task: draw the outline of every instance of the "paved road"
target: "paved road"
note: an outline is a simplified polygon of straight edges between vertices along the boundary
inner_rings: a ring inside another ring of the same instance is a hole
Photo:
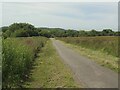
[[[53,43],[53,44],[58,52],[59,54],[62,58],[66,64],[68,64],[72,71],[73,71],[75,79],[80,83],[84,85],[84,87],[89,88],[117,88],[118,86],[118,74],[114,72],[113,71],[99,65],[85,57],[81,56],[76,52],[72,50],[73,49],[67,47],[61,42],[57,40],[53,39],[51,39]]]

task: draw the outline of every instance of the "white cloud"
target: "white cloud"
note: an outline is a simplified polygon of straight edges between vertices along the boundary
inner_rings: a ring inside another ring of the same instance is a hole
[[[79,29],[97,29],[99,30],[104,28],[108,28],[117,29],[117,21],[118,17],[117,8],[117,3],[54,3],[45,3],[41,2],[39,3],[3,3],[3,25],[9,25],[14,22],[28,22],[33,24],[36,26],[41,26],[58,27],[68,28]]]

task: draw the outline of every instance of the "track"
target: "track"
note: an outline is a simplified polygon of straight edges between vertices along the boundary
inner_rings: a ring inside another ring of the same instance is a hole
[[[53,44],[58,52],[59,54],[62,58],[64,62],[65,63],[69,65],[69,66],[72,70],[74,74],[75,79],[85,87],[88,88],[118,88],[118,74],[111,70],[101,66],[97,64],[91,60],[87,58],[80,55],[76,52],[70,48],[66,47],[63,43],[57,40],[53,39],[51,39],[53,43]]]

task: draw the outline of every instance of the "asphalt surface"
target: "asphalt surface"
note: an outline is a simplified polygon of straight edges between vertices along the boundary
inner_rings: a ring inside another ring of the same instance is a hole
[[[101,66],[89,59],[83,56],[82,56],[70,48],[66,47],[63,43],[57,40],[53,39],[51,39],[53,43],[54,46],[62,59],[63,59],[64,63],[66,63],[71,69],[73,71],[75,80],[85,87],[86,88],[118,88],[118,74],[115,72],[107,68]]]

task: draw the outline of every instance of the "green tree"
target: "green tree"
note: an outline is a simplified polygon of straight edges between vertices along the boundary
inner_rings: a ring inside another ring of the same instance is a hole
[[[103,29],[102,33],[100,33],[104,36],[113,36],[114,34],[114,32],[110,29]]]
[[[92,30],[88,32],[88,36],[98,36],[98,32],[96,30]]]
[[[7,25],[6,27],[5,25],[3,28],[2,26],[2,31],[3,33],[7,31],[8,29]]]
[[[79,36],[87,36],[87,32],[83,30],[80,30],[79,32]]]
[[[28,37],[29,35],[25,30],[21,29],[20,30],[16,30],[15,32],[11,34],[11,37]]]

